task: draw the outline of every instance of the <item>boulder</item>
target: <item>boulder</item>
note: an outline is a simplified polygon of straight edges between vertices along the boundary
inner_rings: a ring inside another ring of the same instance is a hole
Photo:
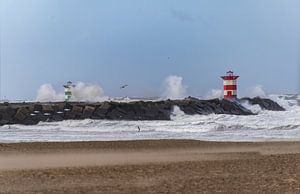
[[[64,119],[62,116],[58,115],[54,115],[51,117],[51,121],[56,122],[65,120]]]
[[[200,114],[205,114],[203,115],[215,113],[216,114],[222,114],[223,112],[222,107],[221,109],[220,101],[219,99],[207,100],[200,100],[196,98],[192,98],[190,97],[184,100],[175,101],[175,105],[179,106],[182,111],[189,115]]]
[[[34,106],[35,107],[33,103],[29,103],[31,104],[28,104],[27,109],[31,112],[35,111],[34,110]]]
[[[91,106],[85,106],[83,112],[83,117],[86,118],[91,118],[95,110],[95,107]]]
[[[26,125],[35,125],[39,123],[41,121],[31,116],[28,117],[27,117],[23,120],[21,124]]]
[[[106,117],[106,115],[112,106],[111,106],[110,102],[105,102],[101,104],[95,111],[93,115],[93,118],[97,118],[102,119]]]
[[[15,114],[16,114],[16,110],[11,107],[12,106],[0,106],[0,117],[1,117],[0,121],[0,125],[2,125],[9,124],[12,120]]]
[[[282,111],[286,110],[277,103],[278,102],[273,101],[270,99],[263,98],[257,97],[253,98],[243,98],[238,101],[242,102],[246,102],[245,101],[249,103],[251,105],[259,105],[262,109],[274,111]]]
[[[34,107],[34,111],[41,112],[43,111],[43,105],[39,104],[35,104]]]
[[[66,105],[66,103],[64,102],[57,102],[59,103],[55,103],[56,110],[54,110],[58,112],[59,111],[63,111],[65,109]]]
[[[26,107],[22,107],[18,109],[15,116],[14,117],[16,120],[21,121],[25,120],[30,114],[30,112]]]
[[[73,114],[74,113],[81,114],[83,110],[84,109],[80,106],[73,106],[72,109]]]
[[[254,115],[254,113],[253,113],[249,110],[244,107],[239,103],[236,101],[232,101],[224,99],[222,100],[221,101],[221,107],[223,111],[222,113],[225,114],[242,115]]]
[[[53,109],[52,105],[48,104],[44,105],[42,107],[42,112],[45,113],[53,114],[54,113],[54,109]]]
[[[30,115],[30,119],[36,121],[37,123],[42,121],[43,122],[47,121],[48,119],[49,121],[49,116],[46,116],[41,112],[37,113],[32,113],[34,114]]]
[[[108,114],[106,116],[107,119],[119,120],[123,120],[127,118],[128,118],[127,115],[126,111],[125,111],[122,109],[118,107],[114,108],[112,111],[108,112]]]
[[[70,112],[65,112],[64,117],[65,120],[74,120],[79,118],[77,117],[79,117],[77,113],[73,112],[68,111]]]
[[[11,103],[0,104],[0,125],[9,124],[22,124],[31,125],[36,124],[41,121],[59,121],[71,119],[84,119],[88,118],[97,119],[126,120],[169,120],[174,106],[178,106],[185,114],[193,115],[198,114],[223,114],[246,115],[254,115],[251,111],[242,106],[242,102],[248,101],[249,103],[254,105],[257,104],[264,109],[278,111],[283,111],[284,109],[275,102],[269,99],[255,98],[245,98],[238,100],[227,100],[221,99],[202,100],[190,97],[183,100],[150,101],[138,101],[126,103],[114,102],[93,103],[75,102],[69,102],[35,103]]]

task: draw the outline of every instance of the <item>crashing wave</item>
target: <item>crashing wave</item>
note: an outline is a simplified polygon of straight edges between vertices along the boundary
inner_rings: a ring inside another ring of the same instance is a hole
[[[218,114],[200,115],[185,115],[178,107],[174,107],[173,113],[170,121],[123,121],[93,120],[89,119],[83,120],[70,120],[58,122],[42,122],[34,126],[25,126],[21,125],[5,126],[1,127],[1,133],[0,142],[56,141],[70,141],[123,140],[154,139],[192,139],[218,141],[244,141],[291,140],[300,139],[300,107],[295,104],[297,100],[274,95],[270,97],[276,100],[279,104],[285,107],[287,111],[275,111],[259,110],[257,115],[242,116],[236,115],[222,115]],[[257,106],[247,105],[252,110],[257,109]],[[138,126],[141,130],[139,133]]]

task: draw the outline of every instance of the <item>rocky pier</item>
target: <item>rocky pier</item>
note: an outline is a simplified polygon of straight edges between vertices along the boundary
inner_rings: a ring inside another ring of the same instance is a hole
[[[269,99],[258,98],[245,98],[233,101],[221,99],[202,100],[190,97],[182,100],[148,101],[118,102],[110,101],[94,103],[84,102],[50,102],[46,103],[36,102],[12,103],[0,103],[0,125],[22,124],[25,125],[34,125],[40,122],[48,122],[68,120],[91,119],[124,120],[170,120],[171,115],[175,106],[177,106],[186,114],[190,115],[201,114],[222,114],[245,115],[253,115],[254,113],[247,109],[242,104],[246,102],[253,105],[258,105],[263,109],[275,111],[285,111],[282,107],[275,102]]]

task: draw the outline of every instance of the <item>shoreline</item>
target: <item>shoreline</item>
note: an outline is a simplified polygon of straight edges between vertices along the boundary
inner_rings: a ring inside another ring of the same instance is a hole
[[[144,139],[140,140],[125,140],[85,141],[54,141],[44,142],[40,141],[36,142],[22,142],[4,143],[0,143],[0,152],[13,151],[19,151],[21,152],[26,150],[31,151],[44,150],[67,149],[160,149],[181,148],[194,147],[201,148],[205,147],[242,146],[261,146],[288,145],[300,145],[300,139],[288,140],[289,139],[279,140],[281,139],[262,141],[216,141],[200,140],[188,139]]]
[[[268,193],[300,193],[300,141],[280,142],[215,142],[191,140],[138,140],[136,141],[60,142],[45,142],[0,144],[0,192],[7,193],[177,193],[214,193],[218,192],[225,193],[255,193],[259,192]]]

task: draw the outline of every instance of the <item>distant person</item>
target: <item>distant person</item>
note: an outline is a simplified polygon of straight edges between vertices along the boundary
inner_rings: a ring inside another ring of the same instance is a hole
[[[142,131],[141,130],[139,126],[138,127],[138,132]]]

